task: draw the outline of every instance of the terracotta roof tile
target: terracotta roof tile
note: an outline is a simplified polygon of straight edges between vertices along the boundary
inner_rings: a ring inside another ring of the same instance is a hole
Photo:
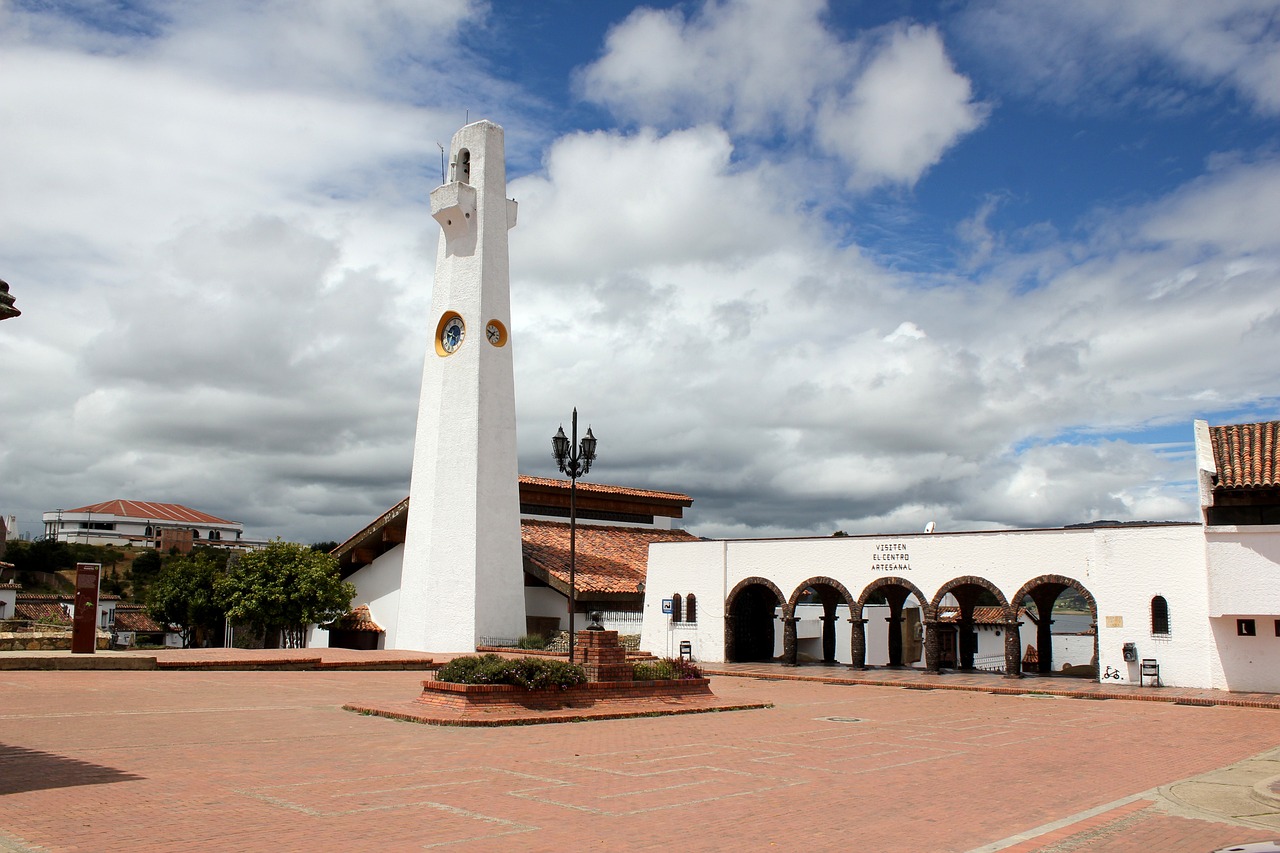
[[[117,607],[115,611],[115,621],[114,626],[116,631],[123,631],[147,633],[163,633],[166,629],[152,618],[141,608],[127,608]]]
[[[71,619],[63,608],[62,604],[55,600],[47,600],[27,601],[20,598],[15,604],[14,613],[15,618],[36,621],[44,620],[56,622],[60,624],[71,624]]]
[[[109,514],[121,517],[183,523],[222,524],[232,524],[236,523],[178,504],[159,503],[121,499],[115,499],[91,505],[63,511],[65,513],[96,513]]]
[[[697,537],[683,530],[607,526],[578,524],[577,530],[575,573],[575,588],[580,593],[636,593],[637,584],[645,580],[649,545],[654,542],[699,541]],[[569,551],[570,525],[566,523],[526,519],[522,523],[523,554],[527,565],[531,564],[558,582],[552,585],[567,587],[569,579]]]
[[[688,505],[692,505],[692,497],[681,493],[637,489],[578,480],[577,490],[603,495],[614,495],[680,502]],[[561,489],[569,491],[571,482],[567,479],[544,478],[519,475],[519,483]]]
[[[1251,488],[1280,486],[1280,442],[1277,435],[1280,430],[1280,421],[1258,423],[1209,427],[1214,458],[1217,469],[1217,486],[1221,488]]]
[[[381,633],[385,630],[373,620],[367,605],[360,605],[337,619],[329,626],[331,630],[335,628],[340,630],[365,631]]]
[[[973,610],[973,620],[975,624],[999,625],[1005,622],[1004,608],[997,606],[975,606]],[[938,609],[938,621],[949,623],[958,621],[960,613],[958,607],[944,606]],[[1020,616],[1026,613],[1025,609],[1020,611]]]

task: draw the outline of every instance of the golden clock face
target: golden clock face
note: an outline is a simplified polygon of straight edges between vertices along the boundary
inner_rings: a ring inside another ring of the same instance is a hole
[[[489,343],[496,347],[504,346],[508,337],[506,328],[501,322],[495,319],[488,322],[486,326],[486,336]]]
[[[442,316],[437,329],[435,347],[438,355],[443,356],[451,355],[459,349],[465,337],[465,324],[461,316],[454,312],[447,312]]]

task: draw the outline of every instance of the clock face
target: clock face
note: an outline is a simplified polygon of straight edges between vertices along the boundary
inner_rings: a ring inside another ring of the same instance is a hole
[[[507,337],[507,333],[503,324],[499,321],[495,319],[488,322],[486,326],[486,336],[489,343],[496,347],[500,347],[506,344]]]
[[[457,350],[465,337],[465,326],[461,317],[455,315],[449,318],[441,327],[439,340],[441,349],[447,354],[451,354]]]

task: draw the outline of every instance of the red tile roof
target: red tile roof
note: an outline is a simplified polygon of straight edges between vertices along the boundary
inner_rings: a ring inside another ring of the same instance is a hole
[[[20,598],[15,604],[14,618],[32,621],[51,621],[60,624],[71,625],[71,619],[64,610],[62,604],[55,600],[47,600],[27,601]]]
[[[1280,487],[1280,441],[1277,434],[1280,430],[1280,421],[1209,427],[1214,458],[1217,469],[1217,486],[1222,488]]]
[[[679,493],[638,489],[589,482],[578,480],[577,490],[602,495],[613,495],[679,502],[688,505],[692,505],[692,497]],[[566,479],[543,478],[519,475],[520,484],[562,489],[566,491],[570,490],[570,481]]]
[[[115,611],[115,619],[114,626],[116,631],[124,631],[146,633],[163,633],[166,629],[140,608],[127,608],[117,607]]]
[[[999,625],[1005,622],[1004,608],[997,606],[974,606],[973,611],[973,624]],[[958,622],[960,613],[959,607],[943,606],[938,609],[938,622]],[[1026,610],[1020,610],[1020,616],[1026,615]]]
[[[114,515],[120,517],[172,522],[206,524],[232,524],[236,523],[182,505],[120,499],[116,499],[83,507],[62,511],[66,513],[97,513]]]
[[[373,620],[367,605],[360,605],[337,619],[329,627],[330,631],[334,629],[356,631],[365,631],[381,633],[385,630]]]
[[[591,525],[578,524],[577,529],[575,572],[575,588],[580,593],[636,593],[638,584],[646,578],[648,547],[653,542],[698,541],[697,537],[683,530]],[[554,586],[567,591],[569,579],[569,552],[570,524],[559,522],[525,519],[522,523],[523,552],[526,565]]]

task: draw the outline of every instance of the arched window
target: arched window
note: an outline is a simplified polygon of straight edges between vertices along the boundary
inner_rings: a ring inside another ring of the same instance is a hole
[[[686,621],[692,623],[697,621],[697,603],[696,596],[692,593],[687,595],[686,602]]]
[[[1170,625],[1168,605],[1166,599],[1162,596],[1154,596],[1151,601],[1151,629],[1153,634],[1160,635],[1170,635]]]
[[[679,593],[673,595],[672,602],[672,622],[677,623],[682,622],[682,599]]]

